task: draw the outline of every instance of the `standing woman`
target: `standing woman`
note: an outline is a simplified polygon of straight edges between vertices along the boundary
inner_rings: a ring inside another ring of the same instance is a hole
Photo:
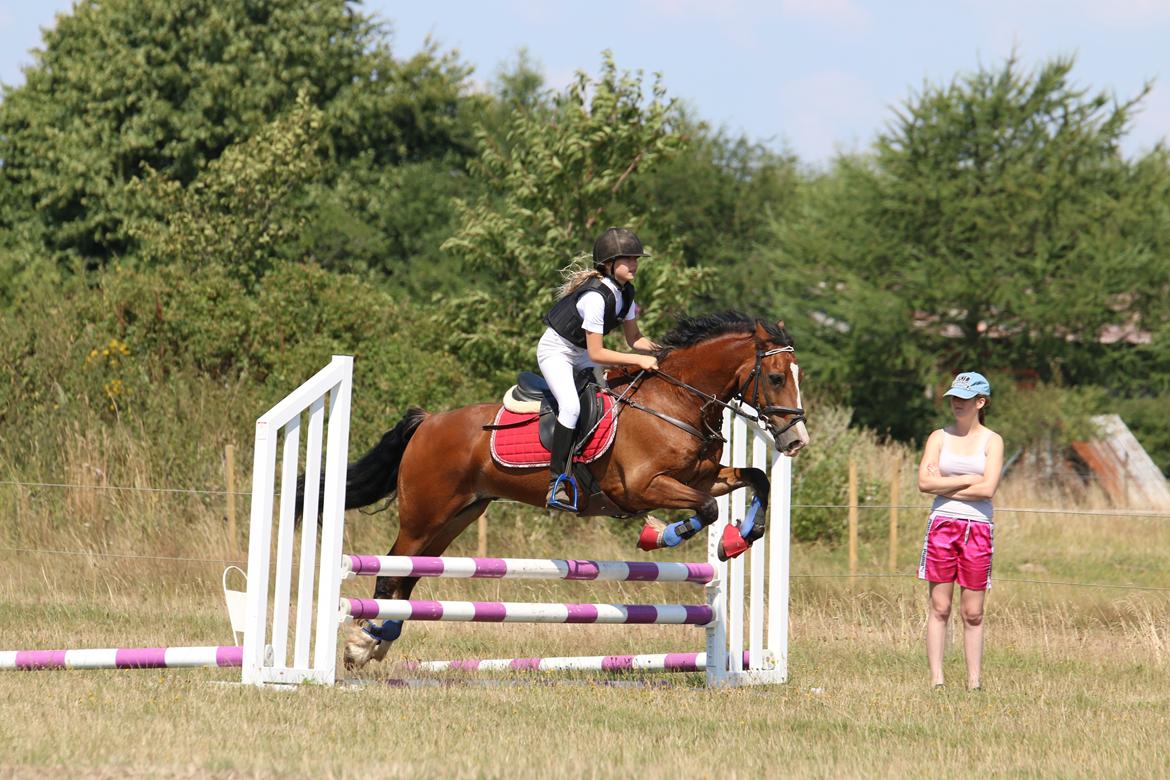
[[[964,644],[968,690],[980,690],[983,641],[983,617],[985,594],[990,585],[993,550],[993,497],[998,487],[1003,463],[1003,437],[983,425],[991,391],[989,381],[976,371],[958,374],[944,397],[949,397],[954,418],[953,425],[933,431],[926,443],[919,469],[918,490],[935,495],[917,577],[929,581],[929,608],[926,639],[927,657],[932,683],[937,689],[943,686],[943,650],[956,580],[961,588],[960,609],[964,626]]]
[[[576,372],[599,365],[633,366],[646,370],[657,370],[657,360],[653,355],[627,353],[605,348],[602,338],[620,323],[627,343],[633,349],[649,352],[657,351],[658,346],[642,335],[638,326],[633,280],[636,276],[639,258],[648,255],[637,236],[628,229],[611,227],[597,238],[593,247],[593,268],[581,271],[569,278],[559,291],[559,300],[543,318],[547,327],[537,346],[538,365],[557,402],[557,415],[550,462],[550,480],[546,503],[548,507],[577,512],[578,502],[576,484],[572,476],[570,449],[580,412],[580,404],[575,382]]]

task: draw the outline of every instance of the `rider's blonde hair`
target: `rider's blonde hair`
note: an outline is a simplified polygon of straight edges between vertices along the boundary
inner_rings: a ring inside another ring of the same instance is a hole
[[[572,293],[582,285],[593,278],[601,279],[605,276],[593,267],[590,255],[582,254],[560,271],[565,281],[557,288],[557,300],[563,299]]]

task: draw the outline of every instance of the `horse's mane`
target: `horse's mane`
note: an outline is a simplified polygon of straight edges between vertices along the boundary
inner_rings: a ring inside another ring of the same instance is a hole
[[[792,346],[793,342],[788,333],[778,324],[733,310],[692,317],[684,315],[679,317],[674,326],[659,342],[662,349],[657,356],[661,359],[673,350],[692,346],[716,337],[731,333],[753,333],[758,325],[763,328],[774,342],[782,346]]]

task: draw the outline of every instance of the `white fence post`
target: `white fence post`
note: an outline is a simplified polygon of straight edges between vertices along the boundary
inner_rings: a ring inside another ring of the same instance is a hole
[[[717,548],[727,522],[741,523],[746,515],[746,495],[738,490],[730,503],[725,496],[718,500],[720,519],[709,528],[708,545],[709,562],[715,567],[716,577],[708,587],[708,603],[713,607],[714,621],[707,633],[707,683],[714,687],[779,683],[787,681],[791,468],[791,459],[777,451],[771,436],[727,410],[721,432],[726,440],[722,464],[739,468],[752,466],[767,473],[771,482],[766,533],[764,539],[753,545],[749,553],[726,563],[718,562]],[[744,664],[745,599],[748,640],[748,662]],[[750,587],[745,590],[745,561],[750,564]]]
[[[340,595],[340,564],[353,360],[351,356],[334,356],[332,362],[257,420],[249,541],[247,611],[241,676],[244,684],[296,684],[309,681],[333,685],[335,678],[337,639],[336,605]],[[301,442],[301,416],[307,412],[309,423],[305,465],[304,521],[300,526],[301,535],[293,666],[287,666],[295,526],[294,507]],[[322,413],[328,397],[328,435],[324,448],[325,459],[319,573],[315,572],[317,535],[318,477],[320,470]],[[271,569],[277,440],[283,434],[283,444],[275,574]],[[317,586],[317,631],[312,665],[307,665],[314,582]],[[269,595],[274,586],[276,592],[271,602],[271,621]]]

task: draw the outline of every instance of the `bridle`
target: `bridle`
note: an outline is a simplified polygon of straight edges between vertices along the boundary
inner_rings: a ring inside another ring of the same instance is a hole
[[[794,353],[794,346],[786,346],[765,351],[761,348],[757,347],[754,367],[735,397],[747,402],[746,389],[755,380],[754,392],[749,405],[758,412],[754,419],[756,424],[767,428],[774,440],[797,424],[805,421],[803,408],[779,406],[759,407],[760,383],[762,376],[762,362],[765,357],[785,352]],[[772,415],[789,415],[787,422],[782,428],[773,424],[770,419]],[[736,411],[751,420],[751,415]]]
[[[775,440],[794,426],[805,421],[804,409],[782,406],[768,406],[759,408],[761,370],[763,359],[769,356],[785,352],[794,353],[794,347],[788,346],[765,350],[757,345],[754,367],[742,385],[731,398],[729,403],[659,370],[655,372],[656,376],[671,384],[682,388],[705,401],[700,410],[700,414],[705,431],[701,431],[689,424],[674,417],[642,405],[627,396],[632,395],[640,379],[648,372],[643,369],[630,381],[626,391],[618,395],[608,392],[615,397],[615,401],[651,414],[687,432],[701,441],[704,447],[725,443],[726,439],[707,422],[707,409],[713,405],[720,406],[768,431]],[[792,415],[782,427],[771,422],[770,415]],[[734,401],[749,403],[756,413],[748,413]],[[754,379],[755,385],[751,400],[747,400],[747,391]]]

